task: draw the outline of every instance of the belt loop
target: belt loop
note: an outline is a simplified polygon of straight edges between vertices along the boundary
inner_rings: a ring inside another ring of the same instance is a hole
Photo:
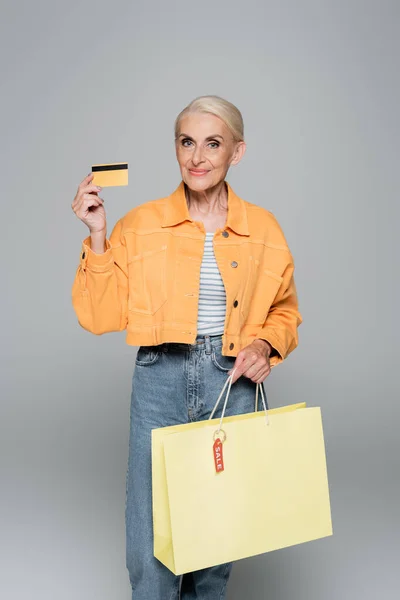
[[[210,337],[209,333],[204,335],[205,341],[205,348],[206,354],[211,354],[212,348]]]

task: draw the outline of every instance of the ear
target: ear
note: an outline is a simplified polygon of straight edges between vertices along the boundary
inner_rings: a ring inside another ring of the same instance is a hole
[[[238,164],[243,157],[245,153],[246,149],[246,143],[243,141],[241,141],[237,143],[231,160],[230,165],[234,165]]]

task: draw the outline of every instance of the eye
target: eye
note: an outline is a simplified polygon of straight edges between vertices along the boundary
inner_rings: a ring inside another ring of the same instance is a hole
[[[188,143],[189,144],[193,143],[188,138],[184,138],[181,143],[183,147],[188,147],[190,146],[186,145]]]
[[[209,143],[209,146],[211,146],[213,150],[214,149],[218,148],[220,146],[219,142],[215,141],[213,141]]]

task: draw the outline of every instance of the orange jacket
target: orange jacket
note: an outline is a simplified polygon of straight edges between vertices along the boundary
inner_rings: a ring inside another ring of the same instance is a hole
[[[73,306],[81,326],[94,334],[126,330],[126,343],[133,345],[156,345],[165,342],[194,343],[197,334],[196,330],[201,261],[204,247],[205,229],[203,223],[191,219],[188,209],[182,180],[176,190],[169,196],[146,202],[132,209],[117,222],[106,244],[106,252],[97,255],[90,248],[90,235],[83,241],[81,255],[72,290]],[[226,313],[222,351],[223,355],[234,356],[256,338],[267,339],[276,351],[270,361],[271,367],[281,362],[298,344],[297,329],[301,322],[294,278],[294,261],[280,226],[270,211],[239,198],[226,181],[228,192],[228,213],[225,227],[217,230],[214,236],[214,251],[226,292]]]

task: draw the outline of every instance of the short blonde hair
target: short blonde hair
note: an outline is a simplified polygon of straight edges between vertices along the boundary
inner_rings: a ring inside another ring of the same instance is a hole
[[[212,114],[218,117],[224,122],[231,132],[235,142],[244,141],[244,128],[243,119],[241,113],[237,107],[228,101],[216,95],[207,95],[198,97],[193,100],[180,112],[175,121],[174,130],[176,140],[179,134],[179,127],[181,119],[188,114],[193,113],[200,112]]]

